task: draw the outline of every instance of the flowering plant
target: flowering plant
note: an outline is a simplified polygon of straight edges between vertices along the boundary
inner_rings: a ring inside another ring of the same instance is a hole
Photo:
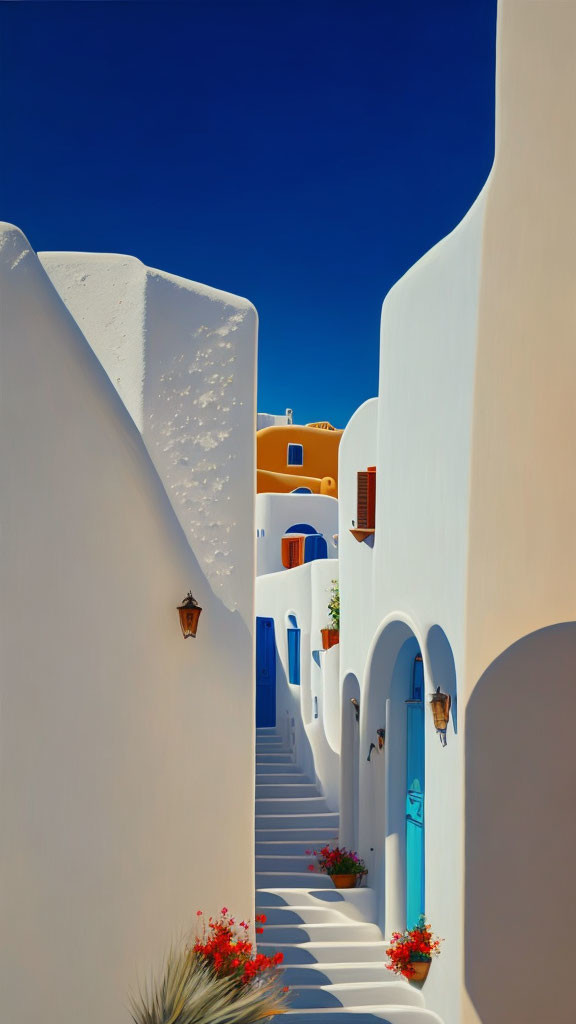
[[[386,965],[387,969],[409,978],[415,974],[412,964],[416,962],[425,962],[430,963],[433,955],[439,955],[441,939],[435,938],[432,933],[430,925],[426,923],[425,915],[420,915],[417,926],[402,933],[398,932],[392,933],[392,943],[386,952],[392,963]]]
[[[235,929],[235,920],[229,914],[228,908],[224,907],[216,920],[209,916],[207,927],[204,921],[201,936],[197,937],[191,951],[192,956],[203,958],[219,977],[233,976],[242,984],[248,984],[265,971],[278,967],[283,962],[283,954],[279,952],[270,957],[263,954],[254,954],[252,944],[249,940],[249,923],[244,921],[239,922],[240,934]],[[260,925],[265,923],[266,915],[256,915],[256,922]],[[256,933],[261,934],[264,928],[256,927]],[[202,917],[202,911],[197,911],[197,917]]]
[[[328,627],[339,632],[340,624],[340,605],[339,582],[336,578],[331,581],[330,599],[328,606],[328,611],[331,625]]]
[[[202,923],[202,932],[191,945],[169,951],[162,974],[150,980],[130,1002],[133,1024],[224,1024],[252,1024],[285,1012],[287,988],[283,986],[280,973],[277,969],[283,958],[280,952],[270,957],[253,952],[253,946],[249,939],[249,923],[241,921],[238,930],[226,907],[217,919],[208,918],[208,924]],[[265,916],[255,918],[260,925],[265,922]],[[203,918],[202,911],[197,911],[198,918]],[[257,934],[264,930],[259,926]]]
[[[313,850],[305,850],[306,854],[316,856],[320,871],[329,875],[352,874],[363,876],[368,874],[364,861],[360,859],[356,853],[343,847],[336,847],[331,850],[327,845],[319,851]],[[308,871],[315,871],[314,865],[308,865]]]

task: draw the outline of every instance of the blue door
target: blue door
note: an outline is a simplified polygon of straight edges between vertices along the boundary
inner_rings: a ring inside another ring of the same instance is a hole
[[[292,685],[300,685],[300,666],[301,662],[300,645],[301,630],[298,628],[287,628],[288,661],[289,673],[289,680]]]
[[[422,659],[419,654],[414,661],[411,690],[411,698],[406,702],[407,716],[406,813],[406,927],[412,929],[418,922],[419,915],[425,912],[424,900],[425,890],[425,846],[424,813],[425,774],[424,741],[424,684]]]
[[[314,560],[327,558],[327,543],[324,537],[320,534],[312,534],[305,537],[304,558],[304,562],[309,562]]]
[[[274,622],[273,618],[256,617],[256,727],[275,726],[276,722],[276,652],[274,626]]]

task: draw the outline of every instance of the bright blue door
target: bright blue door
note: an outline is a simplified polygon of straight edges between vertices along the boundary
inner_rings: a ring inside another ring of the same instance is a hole
[[[414,662],[410,701],[406,702],[407,716],[406,830],[406,926],[411,929],[418,921],[419,916],[425,912],[424,902],[425,886],[425,842],[424,819],[425,769],[424,746],[424,687],[422,658],[419,654]]]
[[[294,685],[300,685],[300,665],[301,661],[300,650],[300,644],[301,630],[298,628],[287,628],[289,678],[290,683]]]
[[[274,622],[272,618],[257,617],[256,622],[256,723],[257,727],[268,726],[275,726],[276,722],[276,652],[274,626]]]

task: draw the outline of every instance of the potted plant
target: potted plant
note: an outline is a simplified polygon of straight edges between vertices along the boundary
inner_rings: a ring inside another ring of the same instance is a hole
[[[387,969],[404,976],[411,981],[423,982],[427,978],[433,956],[439,955],[441,939],[435,938],[432,933],[430,925],[426,923],[425,915],[420,915],[418,923],[414,928],[401,932],[392,933],[392,942],[386,953],[392,962],[386,965]]]
[[[249,937],[249,923],[241,921],[238,930],[226,907],[217,919],[210,918],[192,944],[169,952],[163,972],[131,1000],[131,1015],[135,1024],[205,1024],[249,1024],[285,1012],[287,987],[283,986],[279,966],[283,959],[283,953],[276,953],[271,957],[254,952]],[[262,925],[266,920],[263,914],[255,919]],[[256,931],[260,933],[264,930],[257,926]],[[202,911],[196,915],[203,920]]]
[[[328,604],[328,610],[330,622],[330,626],[321,630],[323,649],[326,650],[339,643],[340,609],[339,584],[338,580],[334,579],[331,582],[330,600]]]
[[[306,850],[306,854],[316,856],[320,871],[330,876],[336,888],[351,888],[356,887],[358,882],[368,873],[364,862],[356,853],[343,847],[330,848],[326,846],[319,851],[313,850]],[[308,871],[315,871],[314,865],[308,865]]]

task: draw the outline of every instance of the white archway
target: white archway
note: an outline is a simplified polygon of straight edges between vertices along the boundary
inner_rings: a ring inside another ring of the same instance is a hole
[[[406,921],[406,758],[407,754],[406,703],[409,698],[414,661],[417,655],[423,656],[425,678],[429,678],[426,648],[414,623],[402,614],[393,614],[384,620],[374,636],[367,661],[360,718],[359,836],[361,852],[367,856],[370,874],[368,883],[377,891],[378,922],[386,934],[404,929]],[[379,750],[378,729],[385,729],[384,747]]]

